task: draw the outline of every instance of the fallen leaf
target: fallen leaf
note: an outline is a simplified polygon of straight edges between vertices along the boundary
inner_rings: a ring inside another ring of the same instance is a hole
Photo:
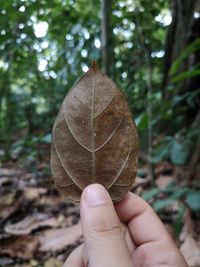
[[[16,192],[15,190],[9,190],[9,192],[1,192],[0,201],[0,210],[4,207],[13,204],[15,198]]]
[[[23,202],[23,197],[19,197],[21,198],[17,199],[15,203],[14,204],[14,205],[8,207],[4,207],[0,212],[0,219],[1,223],[5,221],[7,219],[13,214],[17,211]]]
[[[24,193],[24,194],[26,198],[26,199],[31,200],[37,199],[39,197],[47,192],[47,189],[46,188],[34,187],[27,187]]]
[[[76,241],[80,239],[82,234],[81,224],[79,223],[73,226],[59,229],[48,230],[43,233],[39,238],[40,244],[39,251],[44,251],[42,252],[49,251],[53,251],[51,252],[60,251],[69,245],[73,245]]]
[[[66,218],[66,217],[61,214],[61,215],[58,216],[58,220],[60,224],[62,227],[71,226],[72,225],[74,220],[74,216],[71,215]]]
[[[12,257],[16,257],[24,259],[29,259],[33,257],[38,247],[38,240],[36,237],[24,236],[20,236],[16,237],[11,237],[3,241],[3,243],[0,243],[0,254],[8,255]]]
[[[133,185],[133,189],[135,189],[139,186],[148,185],[150,181],[150,177],[144,178],[138,177],[140,176],[136,176],[135,181]]]
[[[183,217],[184,226],[183,227],[180,235],[179,238],[180,241],[183,242],[185,241],[188,235],[193,237],[195,236],[194,225],[194,224],[191,217],[191,213],[189,209],[186,209],[186,210]]]
[[[194,223],[191,216],[191,211],[188,209],[186,209],[184,216],[184,226],[181,232],[179,239],[182,243],[183,242],[180,248],[181,251],[185,258],[187,262],[190,267],[199,267],[200,265],[200,241],[195,238],[197,236],[198,238],[198,236],[195,231],[196,230],[194,227]]]
[[[62,267],[63,266],[63,262],[62,262],[55,258],[51,258],[49,259],[45,262],[44,267]]]
[[[1,196],[0,197],[0,223],[4,222],[7,219],[18,210],[24,199],[23,196],[16,197],[16,192],[13,188],[13,192],[12,193],[10,189],[10,192],[3,192]]]
[[[5,266],[6,267],[14,262],[12,258],[6,257],[0,257],[0,266]]]
[[[49,218],[50,217],[46,214],[43,214],[39,213],[33,216],[29,216],[18,222],[14,224],[7,225],[5,226],[5,230],[8,234],[9,233],[16,235],[25,235],[31,233],[32,231],[37,229],[41,227],[57,227],[59,226],[59,222],[58,219],[53,217]]]
[[[6,169],[8,168],[0,168],[0,177],[9,177],[19,175],[20,171],[19,169],[10,168]]]
[[[42,196],[36,200],[35,204],[38,206],[48,206],[52,207],[53,206],[58,206],[62,201],[63,203],[63,201],[60,196],[49,196],[43,195],[45,196]]]
[[[0,177],[3,177],[13,175],[13,173],[12,169],[0,168]]]
[[[165,189],[168,185],[174,181],[174,177],[172,176],[160,175],[156,180],[155,182],[158,188],[163,189]]]
[[[181,245],[180,249],[182,253],[186,260],[186,261],[190,267],[196,267],[200,266],[200,242],[199,242],[192,237],[192,235],[188,235],[185,240],[183,244]]]

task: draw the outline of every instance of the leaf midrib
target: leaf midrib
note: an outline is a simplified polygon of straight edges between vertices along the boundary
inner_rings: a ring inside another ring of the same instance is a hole
[[[94,73],[93,71],[92,87],[92,101],[91,105],[92,103],[91,116],[91,140],[92,156],[92,171],[93,181],[96,181],[95,166],[96,165],[95,162],[95,151],[94,136],[95,132],[94,134],[94,102],[95,92],[94,77]]]

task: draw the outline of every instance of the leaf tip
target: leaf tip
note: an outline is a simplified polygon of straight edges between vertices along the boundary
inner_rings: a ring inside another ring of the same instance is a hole
[[[91,64],[90,70],[91,69],[95,71],[99,69],[98,68],[97,64],[95,60],[93,60]]]

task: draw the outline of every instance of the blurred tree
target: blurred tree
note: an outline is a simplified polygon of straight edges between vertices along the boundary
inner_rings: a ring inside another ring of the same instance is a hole
[[[110,21],[112,12],[112,1],[110,0],[101,0],[101,17],[102,15],[101,24],[101,35],[102,63],[102,68],[104,72],[108,75],[112,74],[111,73],[111,65],[113,61],[112,58],[113,51],[112,50],[112,30]]]
[[[19,140],[24,140],[24,143],[31,144],[30,140],[44,135],[51,132],[52,125],[63,98],[76,79],[83,73],[87,71],[91,61],[95,59],[103,70],[110,74],[126,95],[131,110],[134,114],[141,140],[141,149],[149,148],[149,154],[160,154],[156,159],[167,158],[171,160],[171,147],[178,148],[176,136],[181,132],[185,136],[192,136],[192,144],[195,140],[190,132],[192,122],[197,115],[199,110],[200,85],[199,80],[199,26],[200,20],[199,1],[139,0],[101,1],[65,0],[40,1],[30,0],[2,1],[0,9],[0,130],[0,141],[8,156],[13,144]],[[165,144],[166,154],[156,152],[153,145],[158,144],[161,136],[161,143]]]

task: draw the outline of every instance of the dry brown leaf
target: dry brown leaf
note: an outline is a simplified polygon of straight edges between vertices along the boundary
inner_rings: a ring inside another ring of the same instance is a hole
[[[188,235],[185,240],[180,249],[185,258],[187,262],[190,267],[200,267],[200,242],[199,242],[192,237],[192,235]]]
[[[195,230],[194,223],[191,216],[191,211],[188,209],[186,209],[184,216],[184,226],[181,232],[179,239],[183,243],[180,248],[180,249],[184,256],[187,262],[190,267],[200,267],[200,241],[194,238],[197,237],[198,239],[198,235],[197,235]]]
[[[5,226],[5,232],[15,235],[25,235],[31,233],[32,231],[37,229],[41,227],[57,227],[59,226],[59,222],[57,218],[52,218],[54,217],[49,218],[49,216],[45,214],[40,214],[40,213],[33,216],[29,216],[25,218],[17,223],[8,225]]]
[[[7,219],[14,213],[18,210],[21,205],[23,201],[23,197],[19,197],[21,198],[17,199],[13,205],[7,207],[6,205],[5,207],[1,209],[0,214],[0,218],[1,222],[5,221]]]
[[[8,168],[0,168],[0,177],[7,177],[14,176],[19,173],[19,170],[11,168],[7,169]]]
[[[183,219],[184,219],[184,225],[183,227],[180,235],[179,238],[180,241],[183,242],[185,241],[188,235],[191,236],[195,236],[194,224],[192,219],[191,217],[191,213],[189,209],[185,209],[187,210],[185,211]]]
[[[59,229],[48,230],[43,233],[39,238],[40,242],[40,245],[39,250],[44,252],[47,251],[53,251],[51,252],[59,251],[63,250],[66,246],[72,245],[78,240],[79,240],[82,234],[81,224],[79,222],[78,224],[73,226]]]
[[[62,199],[60,196],[49,195],[51,196],[47,195],[43,195],[35,201],[35,205],[38,206],[47,206],[51,207],[53,206],[57,206],[64,201]]]
[[[133,188],[136,189],[137,187],[145,185],[145,186],[151,181],[150,177],[144,178],[143,178],[136,176],[135,181]]]
[[[8,238],[8,239],[3,241],[3,243],[0,243],[0,254],[4,254],[8,255],[12,257],[16,257],[24,259],[28,259],[32,258],[34,254],[38,247],[38,241],[36,237],[24,236],[17,236],[19,237],[14,237]]]
[[[0,209],[5,208],[3,207],[8,206],[12,205],[15,199],[16,191],[14,190],[9,190],[9,192],[1,192],[0,201]]]
[[[39,197],[47,192],[47,188],[31,187],[27,187],[24,193],[26,198],[26,199],[31,200],[37,199]]]
[[[45,262],[44,267],[62,267],[63,265],[63,263],[57,259],[55,258],[51,258],[49,259]]]
[[[54,124],[51,158],[51,166],[52,172],[56,186],[63,196],[75,201],[79,201],[82,190],[90,183],[99,183],[105,186],[114,201],[121,199],[132,187],[136,173],[138,153],[138,137],[135,124],[134,124],[130,110],[123,94],[112,80],[98,69],[94,63],[87,73],[83,75],[69,92],[63,102],[58,115]]]
[[[14,262],[12,258],[6,257],[0,257],[0,266],[4,266],[7,267],[7,266],[12,264]]]
[[[159,187],[157,188],[164,189],[168,186],[168,185],[174,181],[174,177],[172,176],[161,175],[156,179],[155,184]]]
[[[14,213],[18,210],[23,201],[23,196],[20,197],[16,199],[16,191],[13,189],[9,189],[8,193],[4,187],[5,191],[3,192],[2,190],[0,193],[1,193],[0,200],[0,221],[1,223],[11,216]]]

